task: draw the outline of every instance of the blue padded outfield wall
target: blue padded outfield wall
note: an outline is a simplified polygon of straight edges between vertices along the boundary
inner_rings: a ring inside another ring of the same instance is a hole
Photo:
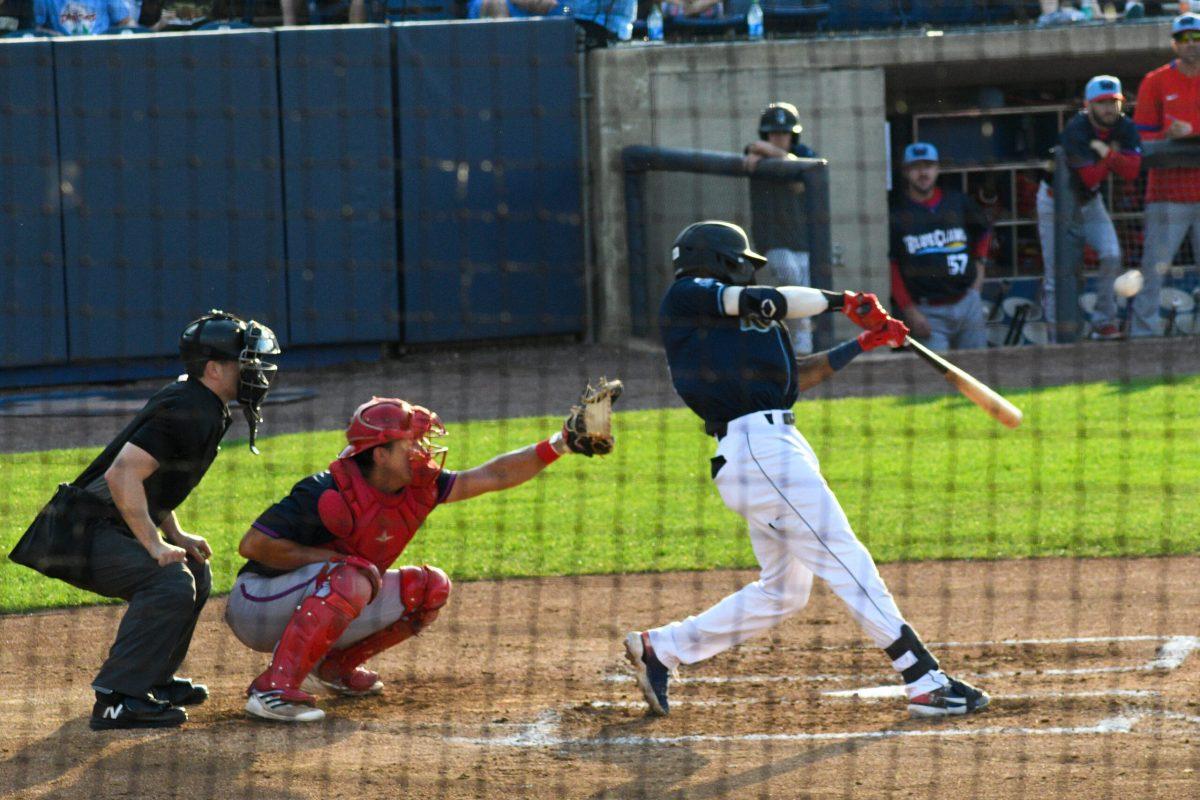
[[[403,216],[405,341],[424,342],[581,332],[584,306],[578,77],[573,21],[562,18],[532,22],[512,21],[457,24],[416,24],[395,27]]]
[[[373,341],[396,341],[400,332],[397,260],[392,86],[389,35],[384,26],[332,26],[323,28],[293,28],[278,31],[288,262],[290,341],[294,345]]]
[[[272,31],[244,31],[222,35],[186,34],[55,39],[61,162],[65,177],[73,175],[73,191],[62,196],[71,359],[90,359],[166,355],[176,352],[181,323],[212,306],[273,323],[283,333],[286,308],[275,39]]]
[[[18,382],[118,377],[130,363],[173,356],[183,323],[213,306],[268,322],[286,345],[358,348],[375,341],[424,343],[579,333],[584,329],[578,69],[571,21],[549,20],[320,27],[0,42],[0,220],[4,225],[0,286],[6,313],[0,316],[0,387]]]
[[[52,46],[47,40],[36,40],[0,48],[0,171],[0,366],[61,363],[67,359],[67,328],[62,262],[62,234],[58,195],[59,174],[55,117]]]

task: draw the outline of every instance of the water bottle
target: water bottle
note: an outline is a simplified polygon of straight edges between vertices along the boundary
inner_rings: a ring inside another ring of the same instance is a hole
[[[762,40],[764,35],[763,24],[763,12],[758,0],[754,0],[746,16],[749,40]]]
[[[649,42],[662,42],[663,38],[663,16],[659,4],[655,3],[652,8],[650,13],[647,18],[647,31]]]

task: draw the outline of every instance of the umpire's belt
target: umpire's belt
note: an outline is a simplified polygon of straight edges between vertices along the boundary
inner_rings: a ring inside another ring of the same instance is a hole
[[[706,434],[715,436],[719,442],[728,434],[730,428],[741,429],[747,429],[763,425],[772,426],[779,425],[792,427],[795,423],[795,417],[792,411],[778,410],[762,411],[744,415],[728,422],[716,423],[706,421],[705,428]]]

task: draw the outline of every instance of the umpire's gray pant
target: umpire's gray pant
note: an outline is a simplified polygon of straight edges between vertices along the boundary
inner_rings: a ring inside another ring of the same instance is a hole
[[[1191,231],[1194,250],[1200,242],[1200,203],[1153,202],[1145,204],[1144,247],[1141,269],[1144,280],[1143,288],[1131,301],[1132,314],[1130,328],[1130,337],[1156,336],[1161,333],[1159,311],[1163,275],[1168,271],[1185,236]]]
[[[93,688],[140,697],[146,695],[153,686],[166,684],[171,680],[187,654],[197,621],[211,591],[211,571],[207,562],[199,562],[189,558],[185,562],[161,566],[149,554],[144,547],[117,523],[102,521],[95,523],[91,548],[90,589],[101,595],[125,599],[129,604],[107,658],[93,682]]]

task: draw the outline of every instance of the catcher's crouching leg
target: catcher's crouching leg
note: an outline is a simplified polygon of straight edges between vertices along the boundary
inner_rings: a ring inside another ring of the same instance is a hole
[[[440,568],[427,566],[405,566],[400,569],[400,591],[404,612],[399,620],[346,648],[331,651],[314,673],[321,684],[335,693],[352,696],[380,693],[383,687],[378,674],[361,665],[377,654],[406,640],[432,623],[448,600],[452,586],[450,579]]]
[[[315,708],[315,698],[300,688],[303,680],[371,600],[374,592],[374,582],[361,565],[341,561],[326,564],[316,578],[316,591],[302,601],[286,627],[275,649],[270,666],[252,682],[247,691],[249,699],[245,710],[256,716],[281,721],[317,721],[324,714]]]

